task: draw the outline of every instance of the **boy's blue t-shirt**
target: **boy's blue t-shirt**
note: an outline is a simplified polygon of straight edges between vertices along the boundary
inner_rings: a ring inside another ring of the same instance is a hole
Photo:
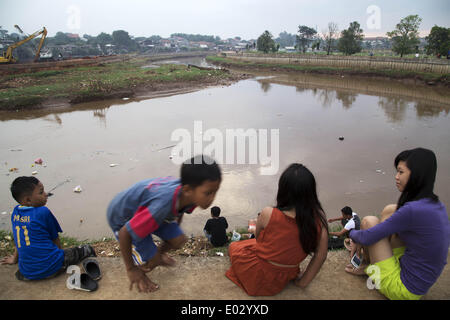
[[[64,251],[56,246],[53,242],[58,236],[58,233],[62,231],[58,222],[49,209],[45,206],[39,207],[27,207],[18,205],[14,209],[11,219],[14,238],[19,258],[18,262],[20,271],[27,279],[42,279],[52,275],[62,268],[64,258]]]
[[[137,183],[116,195],[110,203],[107,210],[107,218],[110,226],[115,234],[125,225],[132,238],[133,242],[136,243],[147,237],[160,227],[163,223],[172,221],[184,213],[190,213],[195,209],[195,205],[189,206],[177,211],[176,204],[181,192],[181,180],[173,177],[163,177],[144,180]]]

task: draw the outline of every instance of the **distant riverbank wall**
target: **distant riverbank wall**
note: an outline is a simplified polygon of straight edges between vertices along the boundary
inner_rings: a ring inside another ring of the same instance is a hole
[[[242,61],[265,64],[287,64],[308,66],[327,67],[347,69],[372,70],[394,70],[416,72],[421,73],[450,74],[450,60],[437,60],[423,59],[407,59],[369,56],[365,57],[359,56],[334,56],[306,54],[307,55],[297,54],[266,54],[244,53],[227,52],[220,54],[225,57]]]

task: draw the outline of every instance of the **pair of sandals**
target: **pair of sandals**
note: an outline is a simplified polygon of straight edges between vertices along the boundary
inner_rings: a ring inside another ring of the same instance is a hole
[[[98,262],[92,258],[88,258],[82,261],[82,265],[85,272],[80,274],[80,280],[78,286],[75,278],[69,278],[67,282],[68,289],[73,289],[82,291],[86,291],[90,292],[98,290],[98,285],[97,281],[101,279],[102,276]]]

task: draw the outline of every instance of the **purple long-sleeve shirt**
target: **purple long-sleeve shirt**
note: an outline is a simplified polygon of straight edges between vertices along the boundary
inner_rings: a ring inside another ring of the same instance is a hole
[[[405,243],[406,249],[404,255],[400,258],[401,274],[400,272],[401,281],[410,292],[419,295],[424,295],[437,280],[447,262],[447,258],[449,247],[450,230],[449,221],[445,206],[439,201],[435,202],[427,198],[412,201],[405,204],[390,217],[383,222],[367,230],[351,230],[350,237],[353,241],[367,246],[371,245],[392,234],[397,233],[400,239]]]

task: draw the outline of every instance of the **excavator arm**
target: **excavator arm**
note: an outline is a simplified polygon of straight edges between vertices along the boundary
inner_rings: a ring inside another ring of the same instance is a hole
[[[42,34],[42,38],[41,38],[37,52],[34,59],[35,63],[38,60],[41,48],[42,48],[45,38],[47,34],[47,31],[45,27],[42,28],[44,29],[37,31],[24,39],[9,46],[3,56],[4,57],[0,57],[0,63],[5,63],[16,62],[16,61],[13,56],[13,50],[27,42]]]

